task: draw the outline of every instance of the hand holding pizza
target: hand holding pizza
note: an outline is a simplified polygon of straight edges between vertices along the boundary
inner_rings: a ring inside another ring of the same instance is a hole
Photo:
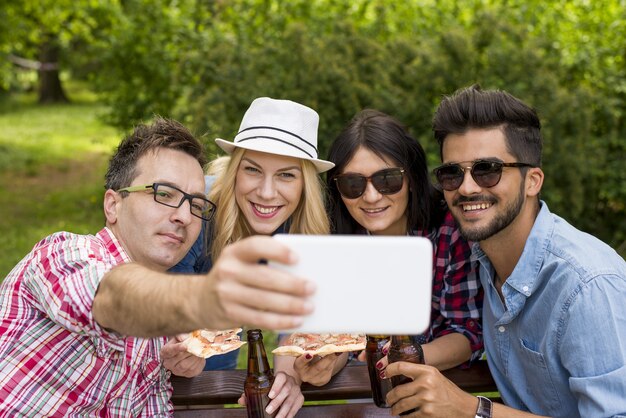
[[[160,354],[164,367],[169,370],[175,375],[185,377],[194,377],[201,373],[205,364],[205,360],[192,354],[187,351],[187,345],[183,342],[189,337],[185,333],[170,339],[161,349]]]
[[[227,328],[244,324],[265,329],[284,329],[298,327],[303,321],[302,316],[311,313],[314,307],[306,298],[314,292],[315,284],[285,271],[278,270],[259,263],[259,259],[293,265],[297,260],[295,254],[284,244],[265,236],[252,236],[227,246],[222,252],[207,276],[205,296],[199,299],[197,309],[203,314],[205,324],[213,328]]]
[[[299,376],[301,380],[315,386],[322,386],[329,382],[336,370],[344,366],[347,361],[348,353],[336,353],[320,357],[306,352],[305,354],[296,358],[293,365],[294,370]]]
[[[321,386],[327,383],[347,362],[347,352],[363,350],[366,344],[366,338],[364,334],[340,334],[326,333],[322,334],[306,333],[293,333],[281,342],[281,345],[271,352],[276,355],[296,357],[291,366],[301,381],[317,386]]]
[[[300,389],[300,386],[293,377],[283,372],[277,372],[271,389],[269,395],[271,401],[268,405],[267,413],[271,413],[277,410],[279,411],[274,418],[293,418],[302,406],[304,402],[304,397]],[[242,394],[237,403],[245,407],[246,403],[245,395]]]

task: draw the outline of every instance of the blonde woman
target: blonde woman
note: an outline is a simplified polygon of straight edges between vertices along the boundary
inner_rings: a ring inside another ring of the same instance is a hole
[[[332,168],[335,164],[317,159],[317,131],[319,116],[314,110],[292,101],[267,98],[259,98],[254,100],[244,116],[238,133],[232,142],[216,138],[217,145],[230,155],[214,160],[208,170],[209,176],[215,179],[209,194],[210,198],[217,206],[216,217],[205,232],[204,254],[189,254],[195,271],[208,271],[211,267],[211,260],[216,259],[230,244],[252,235],[272,235],[279,232],[305,234],[329,234],[329,223],[324,206],[323,185],[318,175]],[[276,378],[270,396],[272,400],[266,409],[270,413],[278,410],[277,418],[293,417],[303,404],[304,399],[300,391],[300,380],[294,372],[291,358],[280,358],[275,361]],[[244,304],[249,295],[239,289],[231,289]],[[242,395],[239,403],[246,403]]]
[[[316,167],[310,160],[262,151],[240,148],[236,148],[230,157],[221,157],[210,164],[209,173],[216,175],[216,180],[209,195],[215,202],[218,208],[210,241],[210,254],[212,259],[216,259],[226,245],[252,235],[271,235],[278,232],[305,234],[329,234],[329,222],[325,212],[322,184]]]

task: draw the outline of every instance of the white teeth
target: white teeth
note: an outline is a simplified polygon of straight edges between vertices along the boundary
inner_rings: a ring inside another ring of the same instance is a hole
[[[256,204],[254,204],[255,209],[259,212],[263,214],[270,214],[278,210],[278,207],[277,206],[271,207],[260,206]]]
[[[366,212],[367,213],[378,213],[383,211],[387,208],[379,208],[369,209],[363,208],[362,210]]]
[[[463,210],[466,211],[475,210],[486,209],[490,207],[491,205],[491,203],[482,203],[478,204],[464,204],[463,206]]]

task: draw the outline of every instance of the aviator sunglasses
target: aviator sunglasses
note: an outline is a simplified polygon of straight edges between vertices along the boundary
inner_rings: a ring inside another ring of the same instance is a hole
[[[433,170],[433,173],[444,190],[449,191],[457,190],[463,182],[466,169],[470,169],[470,173],[473,179],[478,186],[486,188],[490,188],[496,186],[500,181],[504,167],[537,167],[534,165],[520,162],[506,163],[500,161],[486,160],[476,160],[471,162],[471,166],[458,164],[457,163],[445,164]]]
[[[336,176],[334,180],[341,195],[346,198],[351,199],[355,199],[361,196],[365,192],[368,180],[379,193],[386,195],[398,193],[402,189],[403,183],[403,177],[405,170],[401,168],[388,168],[376,172],[368,177],[358,174],[349,173]]]

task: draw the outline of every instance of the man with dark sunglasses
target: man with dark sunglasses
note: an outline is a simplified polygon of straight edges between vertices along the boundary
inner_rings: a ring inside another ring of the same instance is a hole
[[[537,416],[564,417],[626,417],[626,315],[622,304],[626,295],[626,262],[611,248],[597,239],[576,229],[549,211],[547,204],[539,198],[544,176],[541,166],[541,147],[540,122],[535,110],[504,91],[483,91],[476,85],[445,98],[438,107],[433,122],[434,134],[439,143],[443,165],[434,170],[447,202],[465,238],[474,241],[473,254],[480,264],[480,277],[485,293],[483,308],[484,344],[490,368],[505,405],[463,392],[432,367],[399,362],[388,366],[385,371],[387,377],[405,373],[414,380],[391,391],[386,399],[393,405],[393,414],[417,407],[423,417],[437,416],[510,418]]]
[[[11,271],[0,286],[0,417],[79,416],[152,417],[172,416],[170,372],[190,377],[201,372],[205,360],[192,355],[167,337],[201,328],[225,329],[244,324],[262,328],[281,329],[297,326],[311,307],[304,297],[311,293],[311,286],[290,274],[257,263],[261,259],[293,264],[295,256],[285,247],[267,237],[246,238],[224,250],[207,275],[176,275],[165,273],[183,258],[198,236],[203,221],[211,221],[216,206],[206,198],[203,167],[206,162],[202,145],[186,128],[174,121],[157,118],[152,125],[140,125],[124,139],[111,159],[105,179],[104,207],[105,227],[95,235],[80,235],[61,231],[45,238]]]

